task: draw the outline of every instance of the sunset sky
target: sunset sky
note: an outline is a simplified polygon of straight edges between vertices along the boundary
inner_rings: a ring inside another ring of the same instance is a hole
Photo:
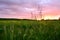
[[[33,13],[33,19],[35,14],[36,18],[37,16],[37,19],[40,19],[39,11],[41,6],[42,11],[42,15],[43,17],[41,18],[48,19],[58,19],[60,16],[60,0],[0,0],[0,18],[19,18],[20,20],[20,18],[24,19],[27,18],[27,19],[31,18],[31,13]],[[39,7],[38,8],[38,6],[39,6]]]

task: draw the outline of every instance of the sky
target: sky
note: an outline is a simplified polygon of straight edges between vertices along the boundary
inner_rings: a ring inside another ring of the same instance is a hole
[[[0,18],[13,18],[26,19],[27,18],[28,19],[32,19],[30,18],[34,19],[36,15],[37,20],[38,19],[40,19],[40,15],[41,16],[39,12],[41,9],[42,14],[41,12],[42,15],[42,18],[47,19],[58,19],[60,16],[60,0],[0,0]],[[32,14],[34,15],[31,15]],[[33,17],[32,18],[32,16],[33,16]]]

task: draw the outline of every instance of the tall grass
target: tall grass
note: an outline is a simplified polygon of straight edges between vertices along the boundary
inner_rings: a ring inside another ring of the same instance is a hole
[[[21,21],[15,20],[2,20],[4,21],[0,20],[0,40],[60,40],[60,21],[39,21],[25,20],[19,20]]]

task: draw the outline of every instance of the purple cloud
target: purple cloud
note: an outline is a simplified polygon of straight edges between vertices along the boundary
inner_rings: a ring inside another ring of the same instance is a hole
[[[60,13],[59,10],[60,10],[60,0],[0,0],[0,17],[7,17],[7,16],[11,17],[12,16],[12,17],[17,17],[19,15],[21,16],[21,15],[24,16],[24,14],[27,15],[31,13],[31,11],[33,11],[33,13],[37,13],[38,14],[38,10],[39,8],[36,7],[39,5],[39,7],[42,6],[42,10],[44,15],[44,12],[47,12],[48,13],[48,11],[47,10],[49,10],[49,12],[51,12],[51,10],[53,11],[53,9],[55,9],[54,11],[56,11],[57,10],[58,12],[57,13],[60,15],[60,14],[59,14]],[[46,15],[48,15],[45,13]],[[14,16],[15,14],[16,16]],[[51,9],[51,8],[53,8]],[[58,12],[59,12],[59,13]],[[50,13],[51,14],[51,13]]]

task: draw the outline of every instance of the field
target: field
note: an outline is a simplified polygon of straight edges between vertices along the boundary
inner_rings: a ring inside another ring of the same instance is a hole
[[[45,20],[40,21],[32,20],[0,20],[0,40],[60,40],[60,21],[58,20],[51,20],[53,21]]]

